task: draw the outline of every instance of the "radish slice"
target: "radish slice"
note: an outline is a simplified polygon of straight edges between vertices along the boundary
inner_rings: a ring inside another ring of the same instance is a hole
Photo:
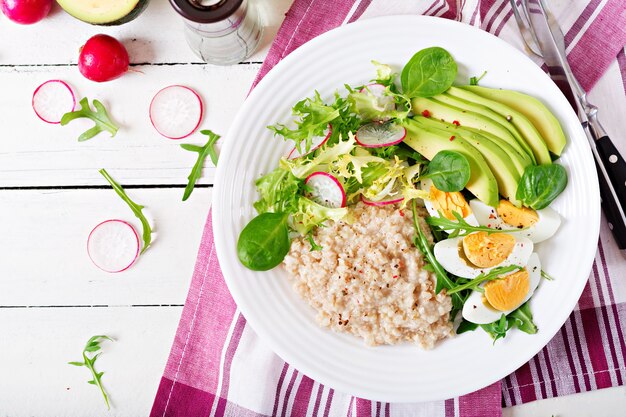
[[[327,142],[330,137],[332,133],[332,126],[329,122],[325,136],[317,136],[312,139],[312,145],[309,151],[304,154],[300,154],[296,146],[291,150],[288,156],[288,159],[295,159],[301,156],[307,155],[316,150],[322,146]]]
[[[386,94],[386,88],[384,85],[377,83],[367,85],[358,92],[362,93],[366,93],[368,92],[377,98],[377,105],[381,108],[386,112],[395,110],[396,108],[395,99],[391,96]]]
[[[49,80],[40,85],[33,93],[32,102],[33,109],[38,117],[44,122],[52,124],[59,124],[63,115],[66,113],[74,111],[76,104],[76,100],[73,92],[70,86],[62,80]]]
[[[203,112],[203,105],[200,96],[193,90],[187,87],[179,85],[174,85],[164,88],[157,93],[152,100],[149,111],[151,122],[155,129],[163,136],[170,139],[182,139],[192,134],[198,127],[201,121]]]
[[[404,197],[390,196],[382,200],[378,201],[373,201],[366,198],[362,195],[361,196],[361,200],[364,204],[372,206],[384,206],[386,205],[399,203],[403,201]]]
[[[403,141],[406,135],[406,129],[403,127],[391,122],[385,123],[374,122],[361,126],[357,131],[355,137],[357,143],[364,147],[373,148],[391,146],[399,143]]]
[[[97,225],[89,234],[87,245],[88,254],[93,263],[99,268],[106,272],[114,273],[121,272],[127,269],[135,262],[139,255],[140,251],[140,242],[139,237],[133,226],[123,220],[112,219],[103,222]]]
[[[306,178],[305,183],[311,190],[307,193],[307,197],[319,204],[331,208],[336,208],[345,207],[346,203],[346,195],[343,187],[337,179],[332,175],[325,172],[314,172]]]

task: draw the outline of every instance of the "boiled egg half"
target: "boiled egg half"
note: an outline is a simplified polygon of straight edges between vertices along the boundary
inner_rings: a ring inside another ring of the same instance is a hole
[[[466,222],[473,226],[479,226],[478,222],[476,218],[473,214],[470,206],[461,192],[445,192],[436,188],[430,179],[421,180],[421,186],[422,190],[427,191],[429,195],[428,199],[424,199],[424,204],[430,216],[435,217],[440,217],[440,212],[447,219],[455,221],[457,220],[453,213],[458,212]]]
[[[471,233],[465,236],[442,240],[434,246],[434,255],[444,269],[450,273],[463,278],[474,278],[483,273],[487,273],[496,267],[502,267],[512,265],[526,265],[533,251],[533,242],[524,237],[514,236],[508,233],[489,233],[480,231]]]
[[[557,212],[548,207],[541,210],[535,210],[525,207],[517,207],[507,200],[501,200],[497,208],[490,207],[477,199],[473,199],[469,203],[472,211],[478,223],[482,226],[500,230],[506,230],[525,229],[510,233],[515,236],[524,237],[529,239],[534,243],[539,243],[549,238],[555,234],[561,223],[561,217]]]
[[[465,320],[478,324],[487,324],[499,320],[502,314],[507,315],[526,302],[531,297],[538,286],[541,279],[541,266],[539,257],[536,253],[532,253],[524,269],[504,275],[500,279],[487,282],[480,286],[484,292],[474,291],[470,294],[463,307],[462,315]]]

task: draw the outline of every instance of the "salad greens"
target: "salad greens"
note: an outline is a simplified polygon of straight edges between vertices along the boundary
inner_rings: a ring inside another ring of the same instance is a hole
[[[415,54],[404,67],[401,74],[401,80],[403,93],[410,98],[417,97],[431,97],[444,92],[451,86],[455,79],[457,74],[457,65],[454,59],[449,52],[442,48],[437,47],[423,49]]]
[[[198,153],[198,157],[196,162],[193,167],[191,172],[188,177],[188,182],[183,195],[182,201],[186,201],[193,191],[196,182],[201,176],[203,164],[207,156],[209,156],[214,166],[217,166],[218,156],[214,146],[220,136],[214,133],[210,130],[201,130],[200,133],[209,137],[208,141],[204,146],[200,146],[191,144],[181,144],[180,146],[185,150]]]
[[[479,77],[473,76],[471,77],[469,81],[469,85],[473,85],[474,86],[479,84],[480,80],[482,80],[482,78],[484,78],[487,73],[487,71],[484,71]]]
[[[484,226],[475,226],[468,224],[459,212],[453,210],[452,214],[458,220],[454,221],[447,218],[440,212],[438,217],[434,216],[427,217],[426,222],[431,226],[437,227],[439,230],[449,232],[448,237],[452,238],[459,236],[465,236],[471,233],[480,231],[490,233],[504,233],[508,231],[491,228]],[[516,231],[527,230],[524,228],[516,228]]]
[[[85,97],[79,101],[81,109],[66,113],[62,117],[60,123],[63,127],[73,120],[80,118],[89,118],[95,122],[94,126],[81,134],[78,139],[79,142],[89,140],[101,132],[106,131],[110,133],[113,138],[119,129],[111,120],[104,105],[99,101],[95,99],[93,100],[93,104],[95,111],[92,110],[89,104],[88,98]]]
[[[290,243],[287,224],[288,218],[288,213],[271,213],[267,212],[256,217],[244,228],[239,237],[237,245],[238,256],[243,265],[252,270],[257,271],[265,271],[271,269],[280,264],[290,249]]]
[[[524,267],[516,265],[509,265],[511,266],[497,267],[493,269],[487,273],[482,273],[477,277],[461,285],[456,286],[448,291],[448,295],[460,292],[466,290],[470,290],[483,292],[483,290],[478,286],[484,282],[502,279],[506,277],[502,276],[502,275],[518,271],[524,268]]]
[[[137,204],[130,199],[123,188],[111,177],[105,169],[100,169],[99,171],[103,177],[107,180],[114,190],[126,204],[130,207],[134,214],[140,221],[142,225],[142,237],[143,243],[141,253],[142,254],[147,250],[151,243],[152,237],[152,229],[148,220],[143,213],[144,206]]]
[[[566,187],[568,180],[567,173],[564,167],[558,164],[545,164],[543,165],[530,165],[526,167],[518,185],[516,196],[523,204],[536,210],[540,210],[546,207],[554,201]]]
[[[100,344],[103,340],[115,341],[107,335],[97,335],[91,337],[87,342],[82,353],[83,360],[80,362],[76,361],[68,362],[68,364],[75,366],[84,366],[88,368],[92,375],[92,379],[88,381],[89,384],[97,386],[100,390],[102,394],[108,410],[110,410],[110,405],[108,396],[102,384],[101,379],[104,372],[97,372],[95,369],[95,363],[100,354],[101,353],[94,353],[97,352],[101,349]]]
[[[442,150],[435,155],[428,165],[427,171],[421,175],[421,179],[430,178],[437,189],[446,192],[454,192],[463,190],[469,181],[470,177],[470,166],[466,157],[459,152],[447,150]]]

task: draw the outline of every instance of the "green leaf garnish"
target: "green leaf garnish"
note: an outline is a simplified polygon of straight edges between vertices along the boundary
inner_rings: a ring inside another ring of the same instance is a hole
[[[446,192],[453,192],[460,191],[465,188],[470,179],[471,172],[469,163],[466,157],[459,152],[447,150],[442,150],[436,154],[428,165],[426,173],[420,176],[421,179],[430,178],[437,189]]]
[[[488,333],[492,337],[494,345],[497,340],[506,336],[507,331],[511,328],[512,324],[509,322],[503,313],[499,320],[492,323],[486,324],[481,324],[480,327]]]
[[[323,247],[319,245],[315,242],[313,238],[312,233],[308,233],[306,237],[311,246],[310,252],[317,251],[324,249],[323,248]]]
[[[188,151],[197,152],[198,156],[197,160],[193,167],[191,172],[188,177],[188,183],[185,189],[182,201],[186,201],[193,191],[196,181],[200,179],[204,162],[209,155],[213,164],[217,167],[218,160],[218,156],[214,146],[220,136],[214,133],[210,130],[201,130],[200,133],[209,137],[208,141],[204,146],[200,146],[189,144],[181,144],[180,147]]]
[[[75,366],[84,366],[88,368],[92,375],[92,380],[87,381],[89,384],[96,385],[100,390],[102,394],[108,410],[110,410],[110,405],[108,396],[102,384],[101,379],[104,372],[96,372],[94,364],[101,353],[93,354],[100,350],[100,343],[105,340],[114,341],[113,339],[105,335],[97,335],[91,337],[86,344],[82,352],[83,360],[82,362],[75,362],[77,361],[68,362],[68,364]]]
[[[461,334],[467,332],[476,330],[478,328],[478,324],[470,322],[464,319],[463,319],[459,325],[456,331],[456,334]]]
[[[451,290],[457,286],[450,278],[447,273],[439,263],[436,258],[428,241],[419,224],[415,198],[412,202],[412,209],[414,226],[417,233],[414,243],[421,252],[425,256],[426,260],[432,268],[437,278],[435,292],[438,293],[443,289]],[[453,310],[458,311],[462,309],[465,299],[457,292],[451,294]]]
[[[541,276],[545,279],[549,281],[550,281],[554,280],[554,278],[542,269],[541,272]]]
[[[516,198],[521,201],[524,205],[535,210],[540,210],[546,207],[554,201],[566,187],[568,182],[567,170],[562,166],[558,164],[545,164],[543,165],[530,165],[526,167],[522,176],[519,181],[518,187],[516,193]]]
[[[66,113],[62,117],[60,123],[62,126],[66,125],[71,121],[80,118],[89,118],[95,122],[94,126],[81,134],[78,138],[78,142],[89,140],[101,132],[106,131],[110,133],[112,138],[117,133],[118,128],[111,120],[103,104],[94,98],[93,105],[96,110],[92,110],[89,104],[88,98],[85,97],[79,101],[81,109]]]
[[[416,97],[429,97],[445,92],[452,84],[457,74],[457,65],[454,59],[449,52],[442,48],[438,47],[431,47],[420,50],[416,53],[403,68],[401,75],[401,82],[404,94],[411,98]]]
[[[533,321],[532,313],[528,302],[527,302],[521,306],[517,309],[509,314],[508,319],[512,320],[512,324],[519,329],[529,334],[533,334],[537,333],[537,327]]]
[[[140,254],[143,254],[151,244],[151,238],[152,230],[149,222],[142,212],[144,206],[134,203],[128,196],[124,190],[108,173],[105,169],[100,169],[99,171],[120,197],[130,207],[134,214],[140,221],[142,225],[142,234],[143,246]]]
[[[514,265],[509,265],[511,266],[497,267],[493,269],[487,273],[483,273],[479,275],[475,278],[462,285],[459,285],[448,291],[448,295],[455,293],[465,290],[478,290],[478,285],[484,282],[496,280],[506,278],[501,276],[501,275],[510,273],[518,271],[524,268],[522,266]]]
[[[479,77],[473,76],[470,78],[469,85],[478,85],[479,81],[487,74],[487,71],[484,71]]]
[[[439,212],[439,216],[430,216],[426,218],[426,222],[431,226],[437,227],[444,231],[449,232],[449,237],[452,238],[459,236],[465,236],[471,233],[481,231],[489,233],[504,233],[513,231],[517,232],[526,229],[522,228],[517,228],[513,230],[505,230],[495,229],[484,226],[472,226],[464,220],[460,213],[453,211],[452,213],[458,221],[451,220],[445,217],[442,212]]]

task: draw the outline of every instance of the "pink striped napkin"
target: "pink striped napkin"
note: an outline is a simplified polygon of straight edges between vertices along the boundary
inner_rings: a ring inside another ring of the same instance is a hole
[[[575,310],[558,334],[535,358],[502,381],[469,395],[438,402],[414,404],[392,404],[368,401],[337,392],[310,379],[272,353],[256,335],[239,312],[227,289],[216,258],[210,214],[202,238],[199,254],[187,300],[166,368],[150,416],[377,416],[480,417],[502,416],[502,404],[508,406],[535,400],[625,384],[626,374],[626,264],[615,246],[604,219],[596,258],[589,281]],[[508,0],[438,0],[431,2],[410,2],[399,0],[295,0],[289,11],[255,83],[286,55],[310,39],[335,27],[361,19],[394,14],[424,14],[459,20],[482,28],[523,49]],[[626,58],[623,50],[626,39],[626,11],[622,0],[576,0],[571,2],[559,2],[553,10],[565,32],[570,62],[585,89],[590,90],[611,65],[618,65],[626,94]]]

